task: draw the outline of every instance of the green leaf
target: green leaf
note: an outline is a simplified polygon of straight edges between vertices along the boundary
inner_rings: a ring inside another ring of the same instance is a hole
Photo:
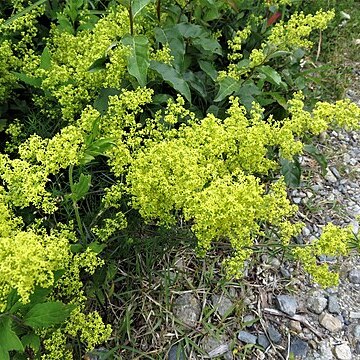
[[[192,88],[197,91],[199,95],[205,99],[206,99],[207,95],[207,91],[203,81],[202,82],[201,78],[192,72],[191,71],[187,71],[184,75],[184,79],[190,86]]]
[[[41,56],[40,63],[40,68],[45,70],[50,68],[51,66],[51,55],[49,51],[48,47],[45,47]]]
[[[7,121],[6,119],[0,119],[0,132],[4,130],[5,130],[6,125]]]
[[[147,37],[143,35],[139,35],[135,36],[127,35],[122,39],[122,43],[127,46],[131,46],[131,53],[128,58],[128,70],[129,74],[135,77],[141,87],[145,87],[147,82],[147,72],[150,64],[149,59],[149,43]]]
[[[99,254],[106,246],[105,244],[101,244],[97,242],[93,242],[89,244],[88,247],[90,249],[97,254]]]
[[[98,96],[95,100],[93,104],[94,108],[103,114],[107,111],[109,98],[110,96],[119,95],[120,93],[121,92],[117,89],[113,88],[105,88],[101,89]]]
[[[113,146],[116,146],[112,138],[101,138],[94,141],[89,144],[85,151],[84,157],[81,161],[81,164],[84,165],[90,162],[95,159],[95,157],[99,156],[104,155],[105,152]]]
[[[217,40],[210,37],[206,34],[204,34],[201,36],[193,40],[193,45],[204,50],[206,52],[213,54],[217,54],[221,55],[222,51],[221,46]]]
[[[222,101],[224,99],[228,96],[232,94],[232,93],[240,88],[241,82],[230,77],[225,77],[219,81],[220,88],[214,100],[216,102]]]
[[[78,201],[82,199],[88,192],[91,185],[91,175],[84,175],[82,172],[79,179],[79,182],[75,183],[72,189],[72,192],[71,197],[74,201]]]
[[[0,344],[4,353],[8,351],[14,350],[19,351],[24,351],[24,347],[19,338],[16,334],[12,329],[12,321],[10,317],[6,316],[2,316],[0,319]]]
[[[314,145],[310,144],[306,144],[303,148],[305,152],[306,152],[317,161],[321,168],[322,174],[325,175],[327,171],[327,169],[328,163],[326,158]]]
[[[175,26],[179,31],[184,38],[195,38],[200,37],[204,30],[203,29],[201,26],[188,23],[187,23],[183,22],[185,23],[180,23]]]
[[[25,335],[21,338],[22,343],[24,347],[29,347],[34,350],[33,351],[37,352],[39,350],[40,346],[40,337],[34,333],[32,332]]]
[[[106,68],[106,64],[108,61],[109,60],[107,56],[103,56],[103,57],[96,59],[88,69],[89,72],[93,72],[105,69]]]
[[[266,65],[267,66],[261,66],[257,68],[258,72],[259,72],[265,75],[267,81],[275,85],[280,85],[281,81],[281,77],[279,73],[271,67]]]
[[[218,73],[215,67],[212,62],[203,60],[198,60],[199,65],[202,70],[215,82],[218,76]]]
[[[45,328],[62,323],[67,319],[72,311],[76,306],[74,305],[66,305],[61,302],[47,302],[34,305],[27,313],[24,317],[24,324],[29,326],[34,329]]]
[[[43,79],[30,76],[27,75],[23,73],[13,72],[18,79],[27,84],[36,88],[40,88],[42,83],[42,80]]]
[[[132,4],[131,6],[133,19],[134,18],[141,12],[141,10],[144,8],[152,1],[150,0],[132,0]]]
[[[10,360],[10,357],[8,352],[2,344],[0,344],[0,359],[5,360]]]
[[[280,159],[281,169],[281,174],[284,176],[285,182],[289,187],[297,187],[300,185],[301,171],[300,163],[299,163],[298,159],[294,159],[294,161],[290,161],[286,159]]]
[[[177,91],[182,95],[191,103],[191,94],[189,86],[179,73],[175,69],[170,66],[166,64],[155,61],[150,61],[150,67],[154,70],[168,83]]]

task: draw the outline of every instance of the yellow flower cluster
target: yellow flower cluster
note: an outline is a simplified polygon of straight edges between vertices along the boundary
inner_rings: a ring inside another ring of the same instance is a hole
[[[290,50],[293,48],[310,48],[313,44],[308,38],[311,32],[317,29],[324,30],[335,15],[334,11],[319,11],[314,15],[304,15],[302,12],[293,14],[287,22],[281,21],[274,26],[267,40],[270,43],[276,45],[279,50]]]
[[[242,48],[242,43],[250,36],[251,32],[251,28],[252,27],[248,26],[243,29],[237,31],[233,39],[228,41],[228,47],[233,52],[229,54],[228,57],[229,60],[232,61],[240,60],[243,56],[240,52]]]
[[[353,236],[352,232],[350,227],[342,229],[330,223],[331,224],[326,225],[319,239],[315,241],[311,244],[304,247],[300,247],[293,249],[293,253],[297,259],[301,261],[305,269],[313,278],[319,284],[324,287],[334,286],[338,284],[339,274],[334,272],[329,271],[329,266],[326,264],[317,264],[317,257],[321,255],[337,256],[349,254],[349,244]]]

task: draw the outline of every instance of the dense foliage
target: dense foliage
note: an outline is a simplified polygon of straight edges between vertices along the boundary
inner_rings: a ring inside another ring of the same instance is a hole
[[[219,239],[232,245],[224,264],[228,277],[241,277],[243,263],[252,255],[252,246],[276,242],[295,259],[302,261],[305,269],[324,287],[337,282],[337,274],[316,262],[318,254],[343,255],[349,252],[352,232],[329,224],[318,241],[295,247],[293,241],[303,226],[292,219],[298,208],[287,198],[287,187],[300,185],[298,155],[309,150],[323,165],[325,160],[304,142],[332,127],[359,128],[360,109],[345,99],[332,103],[317,101],[314,70],[303,69],[301,60],[312,45],[310,33],[324,29],[334,16],[334,11],[319,11],[315,14],[303,15],[300,1],[221,1],[207,0],[187,1],[133,0],[115,1],[55,0],[23,1],[7,0],[0,3],[0,112],[0,358],[73,359],[75,343],[90,351],[110,337],[111,329],[93,307],[91,284],[94,274],[105,283],[111,275],[111,259],[118,245],[134,227],[144,223],[168,228],[188,223],[197,240],[200,257]]]

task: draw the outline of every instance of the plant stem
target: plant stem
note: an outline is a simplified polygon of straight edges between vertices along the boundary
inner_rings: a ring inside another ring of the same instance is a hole
[[[132,8],[131,1],[128,9],[129,13],[130,29],[131,36],[135,35],[134,34],[134,26],[133,19]]]
[[[69,181],[70,187],[72,194],[72,198],[73,206],[75,213],[75,215],[80,234],[82,242],[84,245],[86,242],[86,238],[83,230],[83,226],[81,220],[78,207],[77,202],[74,197],[74,191],[73,174],[73,170],[74,166],[72,165],[70,165],[69,170]]]

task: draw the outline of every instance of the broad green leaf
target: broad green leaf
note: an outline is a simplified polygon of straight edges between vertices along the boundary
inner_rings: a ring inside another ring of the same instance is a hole
[[[18,304],[18,299],[19,301],[20,297],[17,292],[16,289],[12,289],[8,295],[6,303],[7,305],[5,311],[9,311],[10,313],[14,313],[18,308],[19,307],[14,305]]]
[[[132,16],[135,18],[141,11],[144,8],[152,1],[150,0],[132,0],[132,4],[131,6],[132,12]]]
[[[113,140],[114,139],[108,138],[100,138],[90,143],[88,147],[86,148],[84,156],[82,160],[81,159],[81,164],[84,165],[90,162],[95,159],[95,157],[99,156],[104,155],[107,150],[116,145]]]
[[[201,36],[204,31],[203,27],[201,27],[201,26],[188,23],[180,23],[175,26],[177,28],[184,38],[196,38]]]
[[[66,305],[61,302],[47,302],[34,305],[26,314],[24,317],[24,324],[36,329],[49,327],[64,322],[69,316],[72,311],[75,307],[75,305]]]
[[[276,100],[279,105],[280,105],[285,109],[289,108],[288,107],[287,101],[280,93],[276,92],[270,92],[266,93],[268,94],[275,100]]]
[[[82,172],[79,179],[79,182],[75,183],[72,189],[72,193],[71,196],[74,201],[78,201],[82,199],[87,193],[88,192],[91,185],[91,175],[84,175]]]
[[[38,88],[41,86],[42,80],[42,79],[34,77],[29,76],[23,73],[20,73],[14,72],[15,76],[20,80],[25,83],[36,88]]]
[[[106,246],[105,244],[101,244],[97,242],[93,242],[88,245],[88,248],[92,250],[94,253],[99,254]]]
[[[234,91],[239,90],[240,86],[241,86],[241,82],[237,80],[230,77],[225,77],[219,81],[220,88],[214,100],[216,102],[222,101],[224,99],[228,96],[230,96]]]
[[[300,163],[299,163],[298,159],[294,159],[294,161],[290,161],[286,159],[280,159],[281,168],[280,170],[282,175],[284,176],[285,182],[288,186],[294,188],[294,187],[298,187],[300,185],[301,171]]]
[[[155,37],[157,41],[165,45],[168,44],[171,50],[171,54],[174,58],[173,62],[176,66],[179,71],[182,71],[184,65],[185,46],[185,42],[183,37],[178,28],[175,25],[174,27],[164,28],[166,29],[159,28],[155,28],[154,33],[155,31]]]
[[[324,174],[325,176],[327,169],[328,163],[326,158],[314,145],[310,144],[306,144],[303,148],[305,152],[306,152],[317,161],[321,168],[323,176]]]
[[[141,87],[145,87],[147,82],[147,73],[149,66],[149,43],[147,37],[143,35],[139,35],[135,36],[127,35],[122,39],[122,43],[127,46],[131,46],[131,53],[128,58],[128,70],[129,74],[135,77]]]
[[[24,351],[24,348],[19,338],[16,334],[12,329],[12,321],[10,317],[6,316],[2,316],[1,318],[0,316],[0,344],[2,348],[4,353],[11,350]]]
[[[25,335],[21,338],[22,343],[24,347],[29,347],[34,350],[33,351],[37,352],[39,350],[40,346],[40,337],[36,334],[32,332]]]
[[[6,125],[7,121],[6,119],[0,119],[0,132],[4,130],[5,130]]]
[[[94,108],[103,114],[107,111],[108,107],[109,98],[110,96],[119,95],[120,93],[121,92],[117,89],[113,88],[105,88],[100,90],[100,92],[98,96],[95,100],[93,104]]]
[[[216,81],[218,74],[218,73],[212,62],[203,60],[198,60],[199,65],[202,70],[214,81]]]
[[[105,69],[106,68],[106,64],[108,61],[109,60],[107,56],[103,56],[103,57],[96,59],[88,69],[89,72],[93,72]]]
[[[241,105],[242,103],[248,111],[252,108],[252,103],[257,100],[255,98],[261,94],[261,92],[258,87],[254,84],[252,80],[248,80],[242,84],[238,91],[235,92],[235,95],[239,97]]]
[[[203,81],[202,82],[201,78],[192,72],[191,71],[187,71],[184,75],[184,79],[194,90],[198,92],[199,95],[205,99],[206,99],[207,93],[207,91]]]
[[[51,55],[49,51],[48,47],[45,47],[41,56],[40,63],[40,68],[45,70],[50,68],[51,66]]]
[[[177,91],[182,95],[191,103],[191,94],[189,86],[179,73],[175,69],[170,66],[166,64],[155,61],[151,61],[150,66],[155,71],[168,83]]]
[[[272,67],[265,65],[267,66],[261,66],[257,68],[258,71],[266,76],[266,80],[271,83],[275,85],[280,85],[281,81],[281,77],[279,73],[274,69]]]
[[[7,350],[5,350],[5,348],[0,342],[0,359],[5,360],[10,360],[10,358],[9,354]]]
[[[31,5],[30,5],[23,10],[18,13],[14,15],[8,19],[3,23],[3,26],[6,26],[10,24],[17,19],[29,13],[34,9],[39,6],[45,3],[46,3],[47,0],[39,0],[37,1]]]

